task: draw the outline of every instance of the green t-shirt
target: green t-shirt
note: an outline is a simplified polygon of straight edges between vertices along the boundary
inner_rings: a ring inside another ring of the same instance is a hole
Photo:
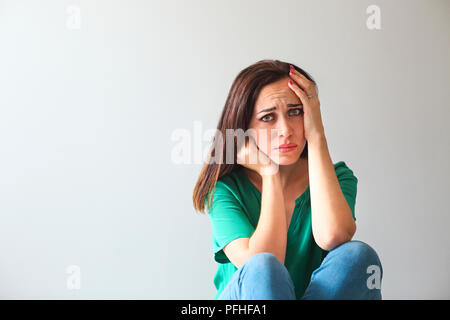
[[[212,205],[208,212],[212,228],[214,258],[218,265],[218,269],[214,277],[214,285],[218,291],[214,299],[217,299],[237,269],[229,260],[222,249],[232,240],[243,237],[251,237],[257,225],[259,219],[261,203],[261,194],[244,173],[240,165],[230,173],[220,178],[217,182]],[[311,221],[310,186],[306,190],[295,202],[295,206],[287,234],[287,246],[284,264],[289,272],[294,284],[297,299],[301,299],[309,283],[313,271],[318,268],[328,252],[320,248],[313,238]],[[333,165],[342,191],[349,205],[355,221],[355,205],[358,180],[344,162],[340,161]]]

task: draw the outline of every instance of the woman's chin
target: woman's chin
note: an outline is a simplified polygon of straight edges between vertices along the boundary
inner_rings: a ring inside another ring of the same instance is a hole
[[[297,155],[293,155],[287,156],[281,155],[277,158],[272,156],[271,158],[276,164],[281,165],[290,165],[294,164],[298,161],[300,154],[295,154]]]

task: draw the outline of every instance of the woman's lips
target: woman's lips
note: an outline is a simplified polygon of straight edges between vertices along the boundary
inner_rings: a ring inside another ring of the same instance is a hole
[[[296,149],[297,147],[297,145],[292,143],[288,144],[285,144],[281,145],[277,148],[279,151],[279,152],[283,153],[292,151]]]

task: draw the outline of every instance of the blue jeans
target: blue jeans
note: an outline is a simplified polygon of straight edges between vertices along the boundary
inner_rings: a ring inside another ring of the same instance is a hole
[[[365,243],[357,240],[353,240],[344,243],[330,251],[324,259],[319,267],[313,271],[310,282],[301,300],[324,300],[329,299],[348,300],[352,299],[375,300],[382,300],[381,291],[382,268],[380,260],[375,250]],[[218,298],[220,300],[296,300],[294,285],[287,269],[273,254],[265,252],[253,255],[237,270]]]

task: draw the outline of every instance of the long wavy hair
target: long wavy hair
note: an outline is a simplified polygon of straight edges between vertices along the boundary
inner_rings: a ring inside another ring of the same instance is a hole
[[[289,76],[290,64],[298,71],[315,84],[317,90],[317,84],[308,73],[294,64],[276,60],[271,60],[265,59],[257,62],[249,66],[241,71],[234,80],[231,87],[219,120],[217,127],[215,139],[216,142],[209,152],[208,159],[214,158],[227,159],[225,142],[226,130],[230,129],[247,131],[258,95],[263,87]],[[196,211],[203,213],[209,209],[212,204],[215,186],[219,178],[230,173],[238,166],[235,153],[233,156],[235,161],[231,163],[213,162],[207,161],[203,166],[193,191],[193,206]],[[300,158],[308,158],[308,148],[307,141]],[[234,148],[231,150],[237,150],[236,140],[234,140]],[[222,152],[217,158],[215,152]],[[217,144],[217,139],[222,139],[221,143]],[[210,195],[206,204],[206,197]],[[221,145],[218,151],[217,145]]]

